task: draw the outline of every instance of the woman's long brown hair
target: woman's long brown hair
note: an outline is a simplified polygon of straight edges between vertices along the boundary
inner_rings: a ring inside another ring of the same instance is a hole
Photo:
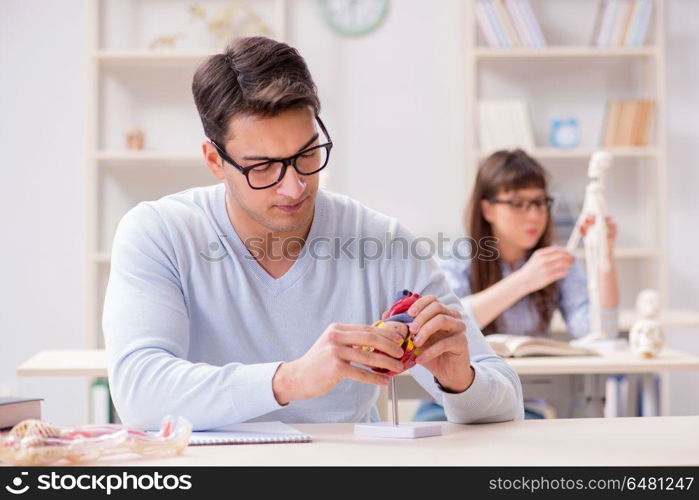
[[[502,191],[509,191],[530,188],[541,188],[547,193],[547,173],[539,163],[521,150],[497,151],[487,158],[479,167],[466,217],[466,231],[477,243],[486,237],[494,237],[491,225],[484,217],[481,208],[481,200],[493,200]],[[500,259],[482,259],[478,253],[472,263],[470,281],[472,293],[476,294],[488,288],[501,280]],[[532,293],[530,298],[540,317],[539,331],[543,334],[547,329],[554,310],[558,286],[556,281],[544,288]],[[549,211],[546,227],[540,239],[532,250],[551,245],[554,237],[551,213]],[[500,316],[483,328],[483,334],[495,333],[499,331]]]

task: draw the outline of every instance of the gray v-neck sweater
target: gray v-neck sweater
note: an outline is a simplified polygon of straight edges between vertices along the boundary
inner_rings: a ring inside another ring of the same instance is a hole
[[[313,222],[301,255],[285,275],[275,280],[257,263],[234,230],[226,213],[224,184],[194,188],[135,206],[121,220],[114,240],[110,275],[105,301],[103,320],[112,398],[123,423],[134,428],[158,429],[162,417],[168,414],[189,418],[197,431],[245,421],[321,422],[363,422],[379,420],[376,405],[379,387],[345,379],[324,396],[280,406],[273,395],[272,380],[279,363],[300,358],[331,323],[373,324],[393,302],[396,292],[407,288],[422,295],[434,294],[447,306],[464,311],[434,259],[425,257],[427,249],[393,218],[380,214],[343,195],[319,189]],[[515,372],[489,348],[477,326],[464,314],[475,380],[464,393],[454,394],[442,392],[424,366],[416,366],[409,372],[445,409],[448,419],[455,422],[488,422],[523,418],[521,385]]]

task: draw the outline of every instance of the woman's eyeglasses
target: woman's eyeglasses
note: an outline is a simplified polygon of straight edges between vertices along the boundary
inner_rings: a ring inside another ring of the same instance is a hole
[[[550,209],[554,200],[550,197],[543,197],[531,200],[506,200],[490,199],[489,202],[496,204],[507,204],[515,214],[526,214],[532,206],[540,213]]]
[[[317,173],[327,166],[333,144],[321,119],[316,115],[316,119],[325,137],[326,142],[305,149],[287,158],[273,158],[257,163],[245,166],[240,165],[230,157],[222,146],[213,140],[209,139],[216,149],[219,155],[228,163],[238,170],[245,176],[250,187],[257,190],[269,188],[279,183],[284,178],[288,166],[292,166],[300,175],[309,176]]]

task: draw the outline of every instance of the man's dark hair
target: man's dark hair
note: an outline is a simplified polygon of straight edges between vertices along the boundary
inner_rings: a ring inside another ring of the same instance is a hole
[[[318,114],[320,107],[317,90],[303,57],[292,46],[264,37],[256,36],[235,39],[228,44],[223,53],[211,56],[198,67],[192,82],[192,93],[207,137],[221,144],[226,143],[228,126],[232,117],[239,115],[251,115],[271,117],[287,110],[308,107]]]

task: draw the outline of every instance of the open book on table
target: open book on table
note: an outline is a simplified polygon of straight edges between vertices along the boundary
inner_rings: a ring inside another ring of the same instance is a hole
[[[505,334],[491,334],[484,337],[495,353],[502,357],[548,356],[570,356],[593,355],[597,354],[593,350],[571,345],[569,343],[542,337]]]

